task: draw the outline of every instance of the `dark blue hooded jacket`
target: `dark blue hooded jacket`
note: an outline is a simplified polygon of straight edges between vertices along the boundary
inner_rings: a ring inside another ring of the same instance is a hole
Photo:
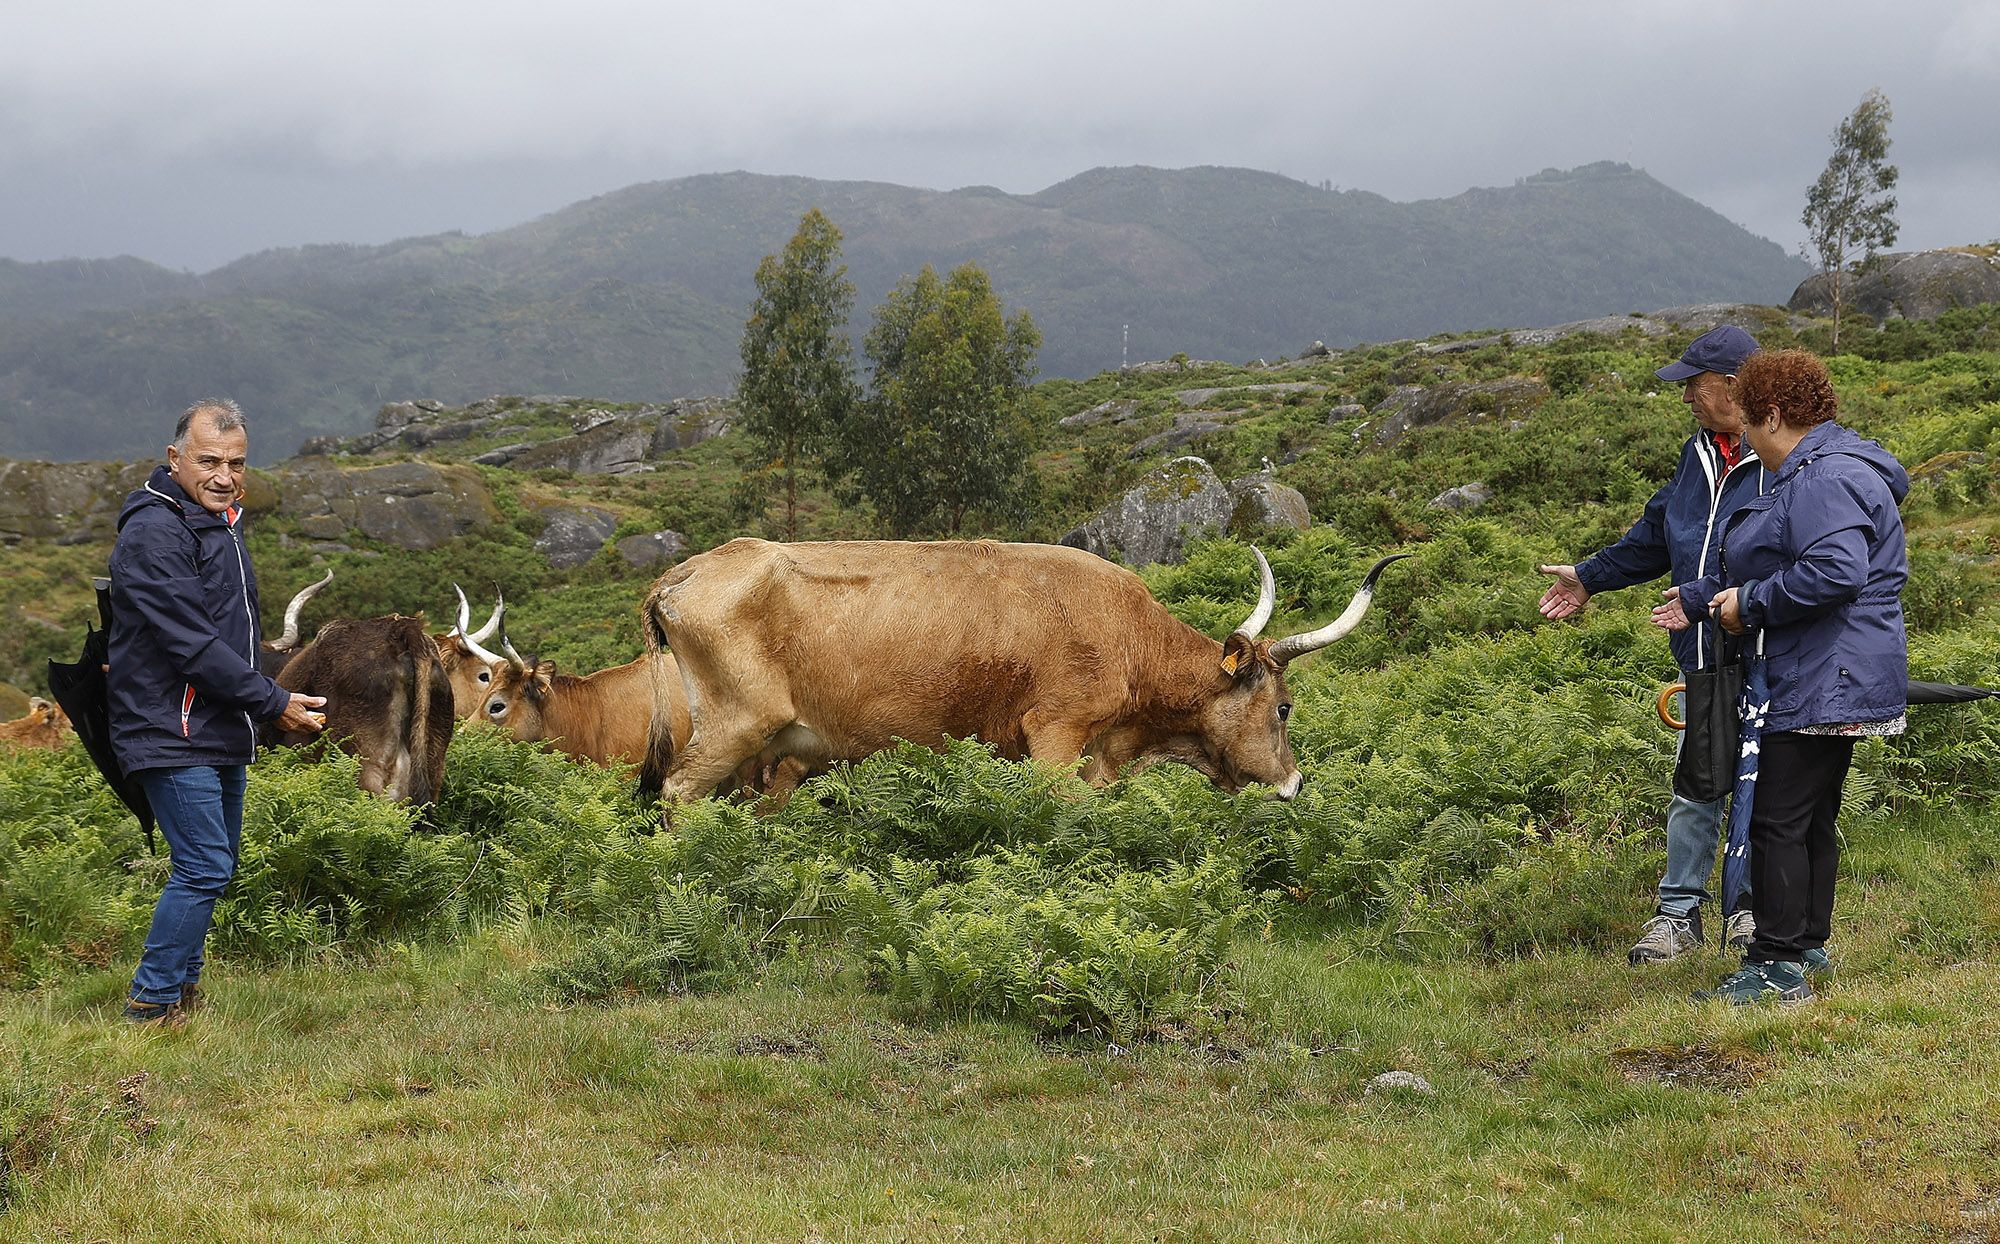
[[[282,715],[290,694],[259,670],[257,658],[261,637],[256,584],[239,530],[240,508],[215,515],[188,497],[162,466],[124,503],[110,569],[112,614],[109,635],[109,717],[113,749],[123,770],[240,765],[255,759],[255,722]]]
[[[1710,433],[1700,430],[1686,442],[1674,475],[1649,501],[1641,517],[1621,540],[1576,566],[1581,585],[1592,594],[1638,585],[1668,574],[1672,584],[1685,584],[1719,570],[1719,539],[1724,519],[1768,486],[1768,476],[1746,444],[1733,467],[1725,467]],[[1715,640],[1710,624],[1704,623],[1669,635],[1671,652],[1683,672],[1698,669],[1714,662]]]
[[[1904,530],[1898,506],[1910,487],[1906,471],[1885,448],[1831,421],[1812,428],[1776,471],[1771,490],[1732,515],[1724,529],[1721,572],[1682,587],[1683,604],[1690,617],[1706,614],[1708,601],[1724,587],[1737,586],[1746,636],[1762,628],[1771,702],[1766,731],[1790,730],[1809,725],[1892,720],[1905,710],[1907,693],[1907,643],[1900,594],[1908,576]]]

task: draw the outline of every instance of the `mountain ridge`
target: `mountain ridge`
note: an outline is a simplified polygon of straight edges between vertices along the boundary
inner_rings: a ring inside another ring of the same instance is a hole
[[[0,263],[0,455],[63,458],[152,444],[127,426],[134,412],[176,408],[200,392],[233,392],[287,448],[305,436],[358,431],[382,401],[422,396],[460,402],[498,392],[585,392],[611,400],[656,400],[729,389],[756,262],[781,247],[806,209],[820,207],[845,233],[845,261],[857,287],[856,336],[893,283],[922,266],[980,262],[1009,306],[1027,309],[1044,331],[1043,374],[1079,377],[1133,359],[1176,354],[1243,358],[1291,353],[1316,339],[1341,344],[1622,313],[1639,307],[1710,301],[1782,302],[1808,271],[1803,263],[1628,165],[1601,162],[1409,204],[1229,166],[1094,168],[1027,196],[977,186],[950,190],[733,172],[634,184],[490,234],[433,234],[376,245],[325,244],[264,250],[197,275],[134,260]]]

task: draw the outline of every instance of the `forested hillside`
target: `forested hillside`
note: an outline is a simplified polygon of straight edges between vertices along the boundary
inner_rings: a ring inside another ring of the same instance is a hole
[[[724,174],[634,186],[487,236],[440,235],[369,247],[318,246],[256,254],[199,277],[130,260],[0,265],[0,456],[70,459],[151,452],[143,422],[202,393],[229,392],[258,414],[270,449],[287,454],[308,434],[359,432],[381,401],[428,397],[455,403],[493,394],[575,394],[629,401],[728,391],[757,261],[780,248],[807,208],[820,207],[845,234],[845,257],[859,292],[856,336],[889,287],[922,266],[980,262],[1010,306],[1029,309],[1044,333],[1043,375],[1088,377],[1129,357],[1278,358],[1318,341],[1339,345],[1510,324],[1549,323],[1699,301],[1781,302],[1807,271],[1802,263],[1635,169],[1604,163],[1441,199],[1404,204],[1241,169],[1097,169],[1030,196],[977,187],[943,193],[883,184]]]

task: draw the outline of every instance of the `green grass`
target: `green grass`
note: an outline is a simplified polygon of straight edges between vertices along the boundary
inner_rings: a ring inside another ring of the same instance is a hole
[[[1920,931],[1936,877],[1963,866],[1975,819],[1947,815],[1851,842],[1836,933],[1840,972],[1813,1006],[1735,1011],[1684,1000],[1725,967],[1713,953],[1639,972],[1613,954],[1572,951],[1499,962],[1367,957],[1336,932],[1238,940],[1244,1014],[1208,1041],[1119,1047],[1039,1041],[1025,1028],[959,1017],[912,1025],[860,988],[854,960],[826,948],[780,956],[735,992],[558,1008],[529,983],[566,934],[539,922],[494,925],[473,938],[283,968],[224,961],[213,980],[214,1008],[180,1032],[132,1032],[113,1020],[125,977],[108,970],[0,998],[0,1115],[11,1171],[0,1239],[134,1238],[167,1221],[206,1239],[881,1239],[1315,1240],[1977,1238],[2000,1187],[2000,1052],[1993,1047],[2000,884],[1988,868],[1947,904],[1962,939],[1931,946]],[[1437,1094],[1368,1093],[1368,1080],[1391,1068],[1423,1074]]]

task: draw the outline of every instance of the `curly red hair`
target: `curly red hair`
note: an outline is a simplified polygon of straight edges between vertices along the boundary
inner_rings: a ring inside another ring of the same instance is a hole
[[[1755,352],[1740,366],[1736,379],[1736,397],[1750,419],[1760,421],[1775,407],[1784,425],[1807,429],[1837,417],[1837,399],[1827,368],[1817,356],[1804,350],[1777,350]]]

